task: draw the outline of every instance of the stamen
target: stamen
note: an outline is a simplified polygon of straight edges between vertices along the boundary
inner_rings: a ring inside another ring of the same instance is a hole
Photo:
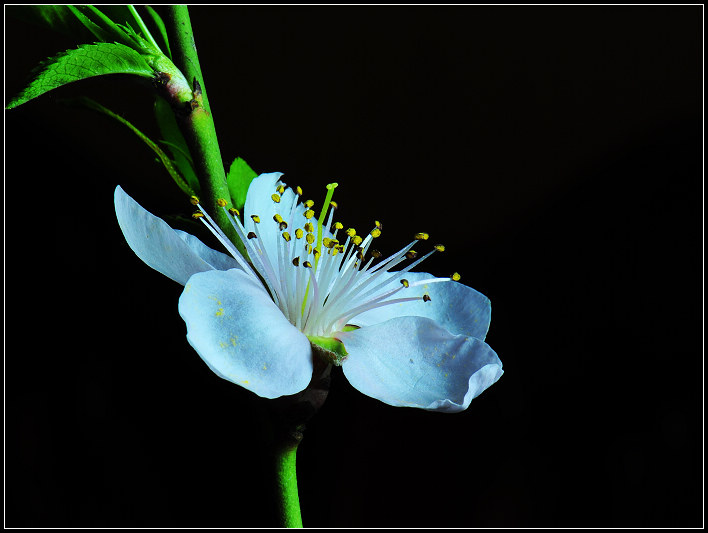
[[[313,210],[312,209],[308,209],[304,214],[305,218],[309,219],[313,218],[315,214]]]
[[[416,256],[417,258],[417,252],[414,250],[410,250],[405,254],[407,259],[414,259]]]
[[[435,250],[436,250],[440,252],[444,252],[445,250],[445,246],[440,244],[434,246]]]
[[[190,203],[193,205],[197,206],[200,202],[199,198],[195,196],[191,196],[190,199]]]
[[[257,215],[251,215],[252,220],[257,224],[260,223],[260,217]]]
[[[414,237],[417,240],[428,240],[429,236],[427,233],[416,233]]]
[[[275,222],[279,224],[284,221],[281,215],[276,213],[273,218]]]
[[[234,208],[229,208],[228,211],[232,216],[236,217],[240,217],[240,213],[238,209]]]
[[[303,237],[304,233],[302,229],[301,228],[297,228],[295,231],[295,235],[297,239],[301,239]]]
[[[298,196],[302,196],[303,192],[300,186],[296,186],[295,191],[296,192]]]
[[[456,272],[450,276],[451,281],[452,280],[455,281],[459,281],[461,278],[460,274]]]
[[[297,267],[298,265],[299,267],[299,257],[295,257],[292,261],[292,264]]]
[[[193,212],[192,217],[195,219],[203,218],[204,216],[205,215],[201,212],[198,211],[194,213]]]
[[[282,237],[284,238],[286,242],[288,242],[292,239],[291,238],[290,234],[286,231],[282,233]]]
[[[252,231],[251,231],[247,234],[247,238],[249,239],[253,239],[257,238],[256,234]]]
[[[401,279],[400,282],[405,288],[407,288],[409,287],[409,283],[408,280],[404,279]]]
[[[283,230],[287,229],[288,225],[285,221],[281,221],[279,225],[279,230],[281,231],[285,231]]]
[[[425,302],[429,302],[431,301],[431,297],[427,294],[424,294],[423,297],[423,301]]]
[[[305,201],[303,204],[305,207],[309,209],[313,207],[314,205],[314,201],[310,199],[310,200]]]
[[[381,230],[379,227],[375,227],[370,233],[370,235],[374,238],[378,238],[381,234]]]
[[[220,198],[218,199],[217,200],[217,205],[220,207],[225,207],[229,204],[228,203],[225,199],[221,198]]]

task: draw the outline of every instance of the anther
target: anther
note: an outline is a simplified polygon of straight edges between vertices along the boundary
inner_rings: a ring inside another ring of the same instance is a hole
[[[196,196],[191,196],[190,199],[190,203],[195,206],[199,204],[200,202],[199,198]]]
[[[357,235],[352,238],[352,240],[353,244],[358,246],[359,245],[363,242],[363,238],[360,236]]]
[[[256,223],[260,223],[260,217],[257,215],[251,215],[251,217],[255,224]]]
[[[308,244],[312,244],[315,240],[314,236],[312,233],[308,233],[306,236],[306,240]]]
[[[404,279],[401,279],[400,282],[403,286],[407,288],[409,287],[409,283],[408,280]]]
[[[300,196],[302,196],[303,192],[300,186],[296,186],[296,193]]]
[[[282,195],[285,191],[285,186],[281,184],[281,185],[278,186],[276,190],[277,190],[278,193]]]
[[[349,228],[346,230],[346,234],[350,237],[354,237],[356,234],[356,230],[353,228]]]
[[[220,207],[226,207],[227,203],[228,203],[225,199],[221,198],[220,198],[218,199],[217,200],[217,205]]]
[[[274,193],[274,194],[271,195],[271,199],[276,203],[280,203],[280,197],[279,195]]]
[[[288,225],[285,221],[283,221],[279,223],[279,227],[280,231],[287,229]]]
[[[302,238],[304,233],[302,229],[301,228],[297,228],[295,231],[295,235],[297,239],[301,239]]]
[[[314,231],[314,226],[311,222],[307,222],[304,226],[305,231],[309,233],[313,233]]]
[[[292,261],[292,264],[297,267],[298,265],[299,267],[299,257],[295,257]]]
[[[252,239],[257,238],[257,236],[254,231],[253,233],[252,231],[248,233],[247,236],[248,239]]]
[[[331,248],[333,245],[332,239],[327,238],[325,237],[322,242],[323,245],[327,248]]]
[[[405,255],[407,259],[413,259],[417,256],[417,252],[414,250],[409,250]]]
[[[282,233],[282,237],[284,238],[286,242],[288,242],[292,239],[291,238],[290,234],[286,231]]]
[[[440,244],[434,246],[435,250],[436,250],[440,252],[444,252],[445,250],[445,246]]]
[[[376,259],[378,259],[382,257],[382,253],[380,251],[376,250],[371,250],[371,255]]]
[[[460,274],[456,272],[449,277],[454,281],[459,281],[461,278]]]
[[[238,209],[234,208],[229,208],[229,212],[232,216],[236,217],[240,217],[240,213]]]
[[[313,207],[314,203],[314,201],[310,199],[306,201],[305,201],[303,205],[308,209]]]
[[[332,200],[331,199],[330,204],[335,210],[338,209],[338,203]]]
[[[339,222],[335,222],[333,226],[335,230],[338,230],[343,229],[343,224]]]
[[[280,224],[283,220],[282,216],[278,214],[275,214],[273,218],[276,223]]]
[[[380,236],[381,234],[381,230],[379,227],[375,227],[370,233],[373,238],[376,238]]]
[[[319,248],[314,248],[313,251],[313,255],[317,260],[319,257],[321,252],[320,252]]]
[[[192,216],[194,219],[198,219],[203,217],[205,215],[199,211],[196,212],[192,214]]]
[[[428,240],[429,236],[429,234],[425,233],[416,233],[414,237],[417,240]]]
[[[426,302],[427,302],[431,301],[431,297],[427,294],[424,294],[423,297],[423,301]]]
[[[305,218],[310,219],[315,215],[315,213],[312,209],[308,209],[304,214]]]
[[[375,226],[378,230],[382,230],[382,224],[381,222],[376,220],[375,222]]]
[[[361,249],[357,251],[356,256],[360,261],[363,261],[364,259],[364,255],[362,250]]]
[[[311,268],[312,266],[312,265],[309,261],[305,261],[303,264],[303,267],[307,268]]]

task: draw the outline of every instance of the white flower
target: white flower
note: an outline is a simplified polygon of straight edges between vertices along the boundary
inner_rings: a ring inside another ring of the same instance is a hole
[[[191,235],[171,228],[162,220],[148,213],[119,187],[115,191],[116,216],[129,245],[144,262],[185,287],[179,301],[179,311],[187,326],[189,343],[216,374],[268,399],[295,394],[309,386],[313,371],[313,357],[325,357],[328,363],[339,364],[350,383],[363,393],[391,405],[453,412],[467,409],[469,402],[502,376],[502,362],[484,341],[490,322],[490,302],[485,296],[450,277],[440,278],[410,270],[443,246],[434,246],[430,252],[415,260],[412,246],[427,241],[427,234],[417,234],[415,240],[385,260],[370,246],[382,231],[379,223],[363,237],[333,221],[334,206],[331,200],[336,184],[330,184],[320,216],[316,219],[311,202],[299,202],[299,195],[280,181],[280,173],[262,174],[251,183],[246,200],[243,225],[237,216],[231,216],[235,229],[244,244],[249,258],[243,257],[205,211],[200,218],[224,245],[230,256],[213,250]],[[398,271],[391,270],[407,260],[409,264]]]

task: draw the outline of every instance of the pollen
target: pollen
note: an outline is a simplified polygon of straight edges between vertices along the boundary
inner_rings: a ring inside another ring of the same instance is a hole
[[[436,251],[443,252],[445,251],[445,246],[440,244],[436,245],[434,247]]]
[[[279,214],[275,214],[273,218],[276,223],[280,224],[283,220],[282,216]]]
[[[295,190],[298,196],[302,196],[303,192],[301,187],[297,185]]]
[[[303,237],[304,233],[302,229],[301,228],[297,228],[295,231],[295,236],[297,239],[301,239]]]
[[[199,198],[196,196],[191,196],[190,199],[190,203],[195,206],[199,204],[200,202]]]
[[[416,233],[414,237],[417,240],[428,240],[429,238],[429,234],[425,233]]]
[[[338,209],[338,205],[337,202],[331,200],[330,203],[330,204],[335,210]]]
[[[227,206],[228,202],[223,198],[219,198],[218,200],[217,198],[217,205],[222,208]]]
[[[260,217],[257,215],[251,215],[251,217],[255,224],[256,223],[260,223]]]
[[[291,238],[290,234],[286,231],[282,233],[282,237],[284,238],[286,242],[288,242],[292,239]]]
[[[198,219],[204,217],[203,213],[202,213],[198,211],[194,213],[193,212],[192,216],[194,219]]]
[[[456,272],[449,277],[454,281],[459,281],[461,278],[460,274]]]
[[[344,228],[343,224],[339,222],[335,222],[333,226],[335,230],[340,230]]]
[[[353,228],[349,228],[346,230],[346,234],[350,237],[354,237],[356,234],[356,230]]]
[[[375,223],[375,227],[380,230],[382,230],[382,223],[380,221],[376,220]]]
[[[276,203],[280,203],[281,198],[280,197],[279,195],[274,193],[274,194],[271,195],[271,199]]]
[[[308,233],[306,236],[306,240],[308,244],[313,244],[315,240],[315,239],[314,235],[312,233]]]
[[[229,212],[231,215],[236,217],[240,217],[240,213],[238,209],[234,208],[230,208],[229,211]]]
[[[378,238],[381,234],[381,230],[379,227],[375,227],[370,233],[373,238]]]
[[[278,193],[282,195],[285,191],[285,186],[282,184],[276,188],[276,189]]]
[[[352,238],[353,245],[359,246],[363,241],[363,237],[357,235]]]
[[[314,226],[311,222],[307,222],[304,226],[305,231],[309,233],[313,233],[314,231]]]
[[[308,220],[313,218],[315,214],[315,212],[311,209],[307,209],[309,210],[305,211],[304,215]]]
[[[310,199],[306,201],[305,201],[303,205],[307,208],[309,209],[313,207],[314,205],[314,201]]]
[[[409,283],[408,280],[404,279],[401,279],[400,282],[403,286],[407,288],[409,287]]]

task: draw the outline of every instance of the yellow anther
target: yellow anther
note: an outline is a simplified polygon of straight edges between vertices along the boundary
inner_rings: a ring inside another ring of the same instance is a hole
[[[200,212],[198,211],[194,213],[193,212],[192,216],[194,219],[198,219],[203,217],[204,215]]]
[[[277,190],[278,193],[282,195],[285,191],[285,186],[281,184],[281,185],[278,186],[276,190]]]
[[[377,227],[372,230],[371,233],[370,233],[373,238],[376,238],[380,236],[381,234],[381,229]]]
[[[260,217],[257,215],[251,215],[251,217],[255,224],[256,223],[260,223]]]
[[[229,212],[232,216],[237,217],[241,216],[240,215],[240,211],[235,208],[229,208]]]
[[[445,246],[440,244],[434,246],[435,250],[436,250],[440,252],[444,252],[445,250]]]
[[[364,257],[363,251],[360,249],[361,250],[357,251],[356,256],[360,261],[363,261]]]
[[[363,238],[360,236],[357,235],[352,238],[352,240],[353,244],[358,246],[359,245],[363,242]]]
[[[380,230],[382,230],[382,223],[377,220],[375,222],[375,227]]]
[[[305,261],[303,264],[303,267],[307,268],[311,268],[312,266],[310,262],[309,261]]]
[[[429,236],[429,234],[425,233],[416,233],[414,237],[417,240],[428,240]]]
[[[410,250],[405,254],[407,259],[413,259],[417,256],[417,252],[414,250]]]
[[[333,247],[330,252],[330,253],[333,257],[337,255],[339,253],[339,249],[337,247]]]
[[[356,230],[353,228],[349,228],[346,230],[346,234],[350,237],[354,237],[356,234]]]
[[[321,252],[320,252],[319,248],[315,248],[314,250],[313,248],[313,254],[316,260],[317,259],[318,259],[320,255]]]
[[[302,238],[304,233],[302,229],[301,228],[297,228],[295,231],[295,235],[297,239],[301,239]]]
[[[340,245],[342,244],[338,245],[337,244],[336,248],[340,253],[344,253],[344,245]]]
[[[451,279],[454,281],[459,281],[461,278],[460,274],[456,272],[451,275]]]
[[[257,238],[257,236],[254,231],[253,233],[252,231],[248,233],[247,236],[248,239],[252,239]]]
[[[223,198],[219,198],[218,200],[217,198],[217,205],[222,208],[227,206],[228,202],[224,199]]]
[[[376,259],[382,257],[382,253],[380,251],[376,250],[371,250],[371,255]]]
[[[338,205],[335,201],[331,200],[330,203],[330,204],[335,210],[338,209]]]
[[[337,230],[343,229],[343,224],[339,222],[335,222],[334,225],[334,229]]]
[[[273,218],[275,222],[279,224],[279,223],[283,222],[283,219],[281,215],[277,214],[275,214]]]
[[[287,229],[288,225],[285,221],[281,221],[283,222],[280,222],[279,227],[280,231]]]
[[[309,209],[304,213],[305,218],[310,219],[315,215],[315,212],[313,210]]]
[[[286,231],[282,233],[282,237],[284,238],[286,242],[288,242],[292,239],[291,238],[290,234]]]
[[[280,197],[279,195],[274,193],[274,194],[271,195],[271,199],[276,203],[280,203]]]
[[[312,233],[308,233],[306,236],[306,240],[308,244],[312,244],[315,240],[314,236]]]
[[[297,267],[298,265],[299,267],[299,257],[295,257],[292,261],[292,264]]]
[[[313,207],[314,203],[314,201],[310,199],[306,201],[305,201],[303,205],[307,208],[309,209],[309,208]]]
[[[313,246],[311,244],[307,244],[306,246],[306,250],[308,254],[311,254],[313,250]]]
[[[303,193],[303,192],[300,186],[296,186],[295,192],[296,190],[297,195],[301,196]]]
[[[314,226],[311,222],[307,222],[304,226],[305,231],[309,233],[313,233],[314,231]]]
[[[325,237],[322,242],[323,245],[327,248],[331,248],[333,245],[332,239],[327,238]]]
[[[426,302],[427,302],[431,301],[431,297],[427,294],[424,294],[423,297],[423,301]]]
[[[409,287],[409,283],[408,280],[404,279],[401,279],[400,282],[403,286],[407,288]]]

